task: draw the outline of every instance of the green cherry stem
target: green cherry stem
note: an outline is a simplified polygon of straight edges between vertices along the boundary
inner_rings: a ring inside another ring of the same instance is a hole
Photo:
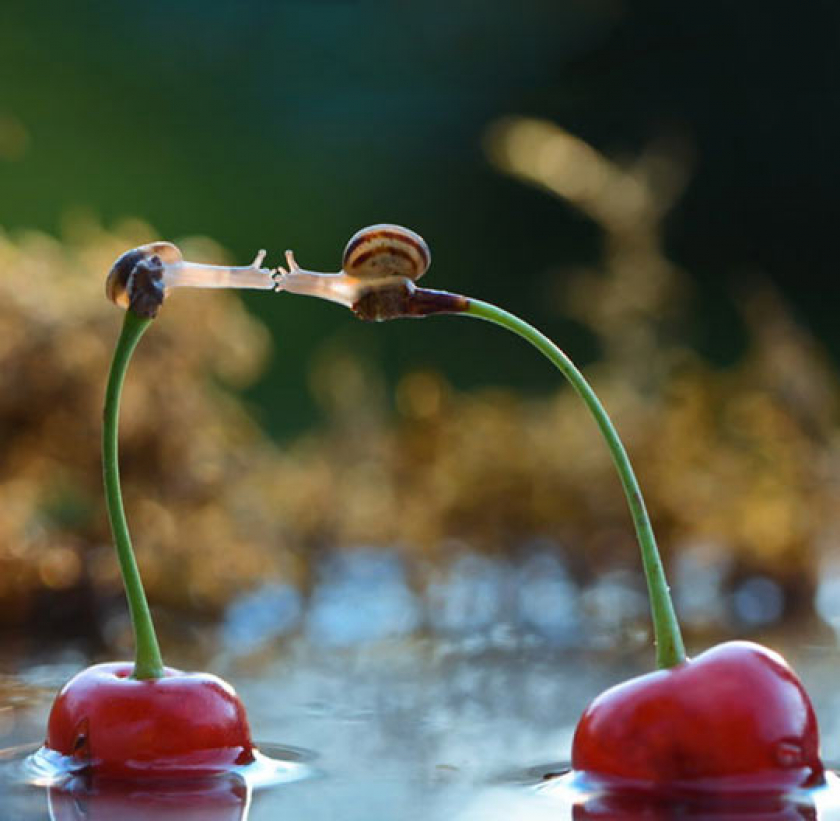
[[[125,589],[135,638],[135,662],[133,679],[158,679],[164,675],[164,667],[150,611],[132,547],[121,494],[118,455],[118,425],[120,398],[127,368],[138,342],[153,320],[142,318],[129,309],[125,314],[125,320],[116,346],[107,384],[104,409],[102,449],[106,505]]]
[[[458,312],[502,326],[523,338],[539,350],[566,377],[592,414],[607,444],[620,477],[638,538],[649,595],[655,637],[657,664],[660,669],[673,667],[686,660],[684,645],[652,527],[642,494],[624,446],[609,416],[595,393],[582,374],[565,353],[543,334],[515,315],[488,303],[469,298],[466,309]]]
[[[382,321],[405,317],[421,317],[444,313],[468,315],[502,326],[528,341],[547,357],[571,383],[592,414],[609,448],[625,493],[639,542],[653,621],[658,666],[664,670],[686,661],[684,646],[654,535],[641,491],[625,449],[608,415],[591,387],[567,355],[541,333],[518,317],[488,303],[443,291],[420,288],[414,284],[429,267],[430,253],[425,241],[417,234],[401,226],[380,224],[363,229],[353,236],[345,249],[342,270],[334,275],[301,269],[290,250],[286,254],[288,268],[278,268],[275,276],[276,290],[329,299],[349,307],[357,317],[366,321]]]

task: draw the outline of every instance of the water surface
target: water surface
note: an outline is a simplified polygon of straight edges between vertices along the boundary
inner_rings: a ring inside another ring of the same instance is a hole
[[[23,748],[7,753],[0,764],[0,788],[5,817],[24,819],[103,819],[164,818],[221,820],[290,818],[405,821],[470,820],[661,816],[649,808],[623,808],[595,800],[573,810],[575,795],[549,774],[559,772],[569,756],[573,726],[588,700],[600,690],[653,664],[647,647],[629,654],[557,647],[532,635],[496,627],[455,635],[414,633],[355,642],[324,642],[305,632],[242,656],[228,648],[205,662],[234,684],[247,706],[255,734],[267,752],[288,755],[271,744],[313,752],[312,773],[301,780],[253,790],[236,778],[183,786],[179,795],[147,785],[126,790],[81,781],[62,791],[29,784],[20,762]],[[29,666],[7,679],[1,709],[4,748],[40,742],[53,692],[71,675],[78,661]],[[821,722],[827,760],[840,760],[840,695],[835,690],[840,658],[829,637],[779,636],[774,644],[792,660],[813,696]],[[816,796],[800,797],[781,804],[696,812],[681,808],[680,814],[696,817],[781,818],[840,818],[835,787]]]

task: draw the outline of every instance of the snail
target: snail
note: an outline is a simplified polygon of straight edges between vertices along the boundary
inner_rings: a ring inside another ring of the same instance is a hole
[[[168,289],[177,286],[208,287],[239,287],[275,290],[272,272],[260,267],[266,252],[259,252],[250,267],[227,267],[186,262],[177,246],[167,242],[155,242],[126,252],[113,264],[106,281],[106,295],[116,304],[126,309],[108,377],[103,413],[102,456],[105,502],[129,611],[135,647],[135,662],[115,662],[90,666],[73,677],[60,691],[49,714],[45,744],[35,755],[58,761],[58,770],[118,780],[190,779],[232,775],[257,759],[244,706],[229,684],[207,673],[186,673],[164,665],[125,517],[119,474],[119,407],[127,369],[136,346],[156,316]]]
[[[431,254],[428,245],[419,234],[402,226],[390,224],[376,224],[357,231],[349,240],[344,251],[341,270],[335,274],[303,270],[296,261],[292,250],[285,253],[288,269],[280,267],[276,276],[277,290],[323,298],[346,306],[364,320],[380,321],[401,316],[420,316],[431,313],[466,309],[459,302],[456,308],[447,294],[418,288],[413,284],[424,275],[430,266]]]
[[[378,321],[404,316],[423,316],[433,313],[466,311],[467,299],[449,294],[416,287],[415,283],[430,267],[431,255],[428,245],[420,235],[405,227],[389,224],[377,224],[357,231],[349,240],[344,251],[341,270],[334,274],[305,270],[298,265],[291,250],[285,253],[288,269],[279,266],[276,271],[261,267],[266,251],[260,251],[250,266],[221,266],[186,261],[178,247],[169,242],[159,241],[130,250],[116,260],[106,280],[106,295],[116,304],[132,311],[142,318],[154,318],[169,290],[174,287],[239,288],[282,291],[323,298],[349,307],[360,319]]]
[[[156,315],[168,290],[174,287],[241,288],[272,290],[276,287],[271,270],[261,267],[266,252],[261,250],[249,266],[223,266],[185,261],[179,248],[170,242],[159,241],[141,246],[125,253],[116,260],[106,279],[106,294],[111,301],[125,309],[130,308],[141,317],[152,318]]]
[[[424,239],[417,233],[405,227],[389,224],[378,224],[359,230],[352,236],[344,250],[342,269],[349,276],[368,282],[397,277],[401,277],[414,281],[419,280],[428,270],[431,260],[430,250]]]

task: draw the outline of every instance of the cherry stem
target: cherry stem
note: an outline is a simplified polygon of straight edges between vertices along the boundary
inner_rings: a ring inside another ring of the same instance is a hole
[[[121,494],[118,453],[118,425],[120,398],[127,368],[134,349],[153,320],[139,317],[130,309],[125,312],[125,320],[116,346],[107,384],[104,409],[102,447],[106,506],[111,527],[129,608],[135,640],[135,661],[133,679],[155,679],[164,676],[164,667],[150,611],[132,547]]]
[[[544,335],[523,320],[493,305],[469,298],[467,309],[463,313],[501,326],[519,335],[543,353],[568,380],[591,412],[607,444],[618,472],[627,500],[639,543],[648,590],[654,630],[657,664],[660,669],[670,668],[684,662],[686,658],[684,646],[656,541],[641,491],[624,446],[609,416],[592,388],[568,356]]]

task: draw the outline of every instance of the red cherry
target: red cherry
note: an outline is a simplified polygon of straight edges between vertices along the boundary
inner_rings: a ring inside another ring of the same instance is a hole
[[[132,679],[133,664],[128,661],[96,665],[81,672],[65,685],[55,700],[48,721],[46,746],[54,751],[86,762],[97,775],[110,778],[204,777],[229,771],[232,766],[252,762],[254,749],[244,708],[231,686],[217,677],[203,673],[186,673],[166,667],[164,677],[147,680]]]
[[[688,662],[627,681],[599,695],[586,709],[576,729],[572,749],[572,768],[610,786],[727,791],[781,790],[820,783],[823,775],[817,724],[811,702],[799,679],[779,654],[750,642],[731,642],[714,647]]]

